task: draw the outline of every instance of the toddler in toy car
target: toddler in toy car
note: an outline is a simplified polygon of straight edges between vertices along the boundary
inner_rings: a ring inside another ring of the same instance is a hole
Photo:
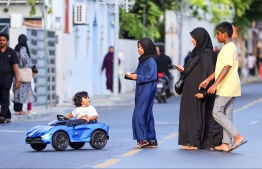
[[[97,117],[98,119],[98,114],[95,108],[91,105],[90,104],[90,100],[87,92],[86,91],[82,91],[75,94],[73,98],[73,103],[76,107],[71,113],[66,116],[66,118],[70,118],[75,117],[78,119],[82,119],[86,120],[86,122],[96,121]]]

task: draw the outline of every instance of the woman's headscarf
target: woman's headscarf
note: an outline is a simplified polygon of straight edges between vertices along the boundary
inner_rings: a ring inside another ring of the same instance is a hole
[[[30,59],[30,53],[27,43],[27,39],[26,35],[22,34],[18,37],[18,44],[16,45],[15,50],[16,52],[20,52],[21,47],[26,47],[26,50],[29,57]]]
[[[213,51],[213,47],[211,39],[208,33],[204,28],[200,27],[199,27],[197,28],[196,28],[191,32],[190,33],[192,37],[196,40],[196,45],[194,49],[192,51],[192,56],[190,57],[194,57],[196,56],[205,49],[211,48]]]
[[[152,57],[153,58],[157,61],[157,57],[158,57],[157,53],[156,48],[153,42],[150,38],[143,38],[139,40],[138,43],[140,43],[144,51],[144,54],[139,57],[138,59],[140,63],[141,63],[148,59]]]

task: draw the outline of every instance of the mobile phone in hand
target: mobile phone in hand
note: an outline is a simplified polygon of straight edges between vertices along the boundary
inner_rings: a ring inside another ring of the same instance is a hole
[[[173,68],[178,69],[180,68],[175,65],[172,65]]]

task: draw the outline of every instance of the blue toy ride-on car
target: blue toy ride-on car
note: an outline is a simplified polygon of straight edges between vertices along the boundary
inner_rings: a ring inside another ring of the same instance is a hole
[[[57,120],[51,122],[46,126],[36,126],[32,128],[27,132],[25,140],[26,143],[31,145],[32,148],[37,151],[41,151],[46,148],[47,144],[51,144],[55,150],[62,151],[66,149],[69,145],[71,148],[78,149],[82,148],[86,142],[89,142],[92,148],[96,149],[100,149],[104,148],[109,138],[109,126],[103,123],[92,121],[88,123],[83,119],[71,120],[62,115],[57,115]]]

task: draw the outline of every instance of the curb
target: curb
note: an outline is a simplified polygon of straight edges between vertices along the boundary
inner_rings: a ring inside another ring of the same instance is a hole
[[[21,115],[16,115],[13,111],[11,121],[14,122],[23,122],[42,121],[47,121],[56,120],[56,115],[60,114],[61,115],[68,115],[74,108],[74,106],[70,103],[66,103],[63,105],[59,105],[54,107],[50,110],[46,110],[44,106],[35,106],[35,114]],[[107,97],[109,96],[97,98],[94,97],[94,99],[91,98],[91,103],[94,107],[99,106],[115,106],[130,105],[134,105],[134,93],[126,95],[122,95],[121,97]]]
[[[248,78],[241,80],[241,83],[242,85],[247,84],[258,82],[262,82],[262,77],[250,77],[252,78]]]
[[[55,120],[57,114],[65,115],[69,114],[72,109],[66,109],[64,110],[47,110],[37,111],[36,114],[21,115],[17,115],[13,114],[12,115],[11,121],[14,122],[25,122],[40,121]]]

